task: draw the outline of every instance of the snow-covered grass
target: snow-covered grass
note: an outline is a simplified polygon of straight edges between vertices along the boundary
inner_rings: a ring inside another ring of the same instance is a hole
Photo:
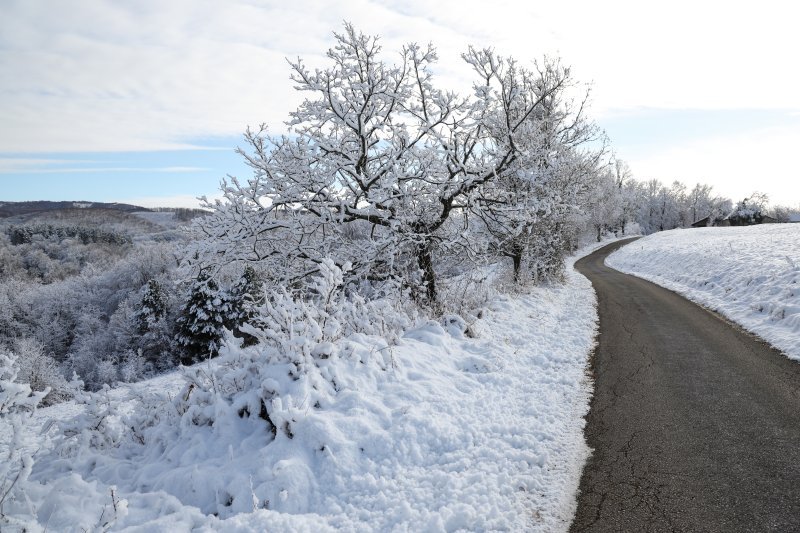
[[[674,230],[654,234],[625,246],[607,258],[606,263],[615,269],[641,277],[675,291],[702,305],[719,312],[767,341],[793,359],[800,360],[800,224],[766,224],[761,226]]]
[[[230,348],[217,360],[192,367],[194,386],[180,373],[100,392],[84,399],[41,409],[27,422],[23,443],[36,460],[29,482],[1,510],[6,516],[3,530],[26,526],[28,531],[101,530],[131,528],[136,531],[251,530],[344,531],[566,530],[574,513],[579,476],[589,452],[582,433],[591,391],[586,369],[596,330],[595,297],[589,281],[572,270],[573,258],[568,265],[565,283],[534,288],[523,295],[495,297],[471,324],[456,317],[416,323],[394,346],[379,337],[355,333],[339,340],[336,348],[317,345],[331,355],[316,357],[315,373],[293,380],[261,363],[254,349]],[[261,389],[280,390],[264,419],[250,395],[225,395],[224,390],[246,390],[240,380],[258,377]],[[11,437],[10,428],[0,426],[0,457],[5,457]]]

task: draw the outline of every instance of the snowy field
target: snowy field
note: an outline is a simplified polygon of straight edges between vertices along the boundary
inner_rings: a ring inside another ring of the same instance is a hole
[[[746,227],[679,229],[654,234],[625,246],[607,258],[606,263],[613,268],[648,280],[675,291],[702,305],[719,312],[767,341],[793,359],[800,360],[800,224],[766,224]]]
[[[18,443],[36,459],[29,479],[3,505],[4,531],[108,531],[277,531],[413,531],[502,530],[565,531],[573,517],[580,474],[589,453],[582,432],[592,387],[585,373],[596,330],[595,297],[589,281],[571,269],[575,258],[568,262],[566,284],[538,287],[523,295],[495,297],[471,325],[452,317],[441,322],[423,321],[410,328],[395,346],[368,335],[351,335],[327,358],[318,358],[320,381],[310,378],[278,383],[247,349],[230,349],[213,362],[193,367],[195,387],[178,373],[102,392],[80,401],[40,409],[27,421]],[[263,385],[283,389],[272,408],[272,429],[257,415],[241,382],[257,375]],[[0,428],[0,456],[6,457],[12,434],[6,420]],[[222,389],[245,391],[222,399]]]

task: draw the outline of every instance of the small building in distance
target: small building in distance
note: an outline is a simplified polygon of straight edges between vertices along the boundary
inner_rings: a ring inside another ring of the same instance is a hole
[[[731,225],[730,220],[726,217],[721,219],[717,218],[713,218],[710,216],[708,216],[695,222],[690,226],[694,228],[705,227],[726,227]]]
[[[706,217],[690,225],[694,228],[703,227],[718,227],[741,226],[745,226],[761,224],[779,223],[780,221],[767,215],[761,215],[757,217],[748,219],[743,217],[732,217],[728,215],[723,218],[719,219],[710,220],[710,217]],[[800,217],[796,217],[798,218],[797,222],[800,222]]]

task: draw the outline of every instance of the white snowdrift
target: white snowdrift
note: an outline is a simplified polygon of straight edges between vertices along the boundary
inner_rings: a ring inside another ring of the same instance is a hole
[[[592,389],[585,371],[596,331],[595,297],[589,281],[572,270],[570,261],[565,284],[536,288],[522,296],[496,298],[469,330],[475,338],[463,334],[464,324],[457,319],[417,324],[391,349],[382,338],[351,334],[329,358],[321,359],[319,374],[335,388],[308,380],[287,381],[271,409],[275,435],[259,416],[234,416],[245,407],[254,413],[257,405],[230,404],[211,399],[182,410],[181,395],[188,393],[183,376],[175,374],[99,393],[89,407],[71,402],[39,410],[27,426],[26,446],[37,460],[24,494],[4,506],[7,522],[32,531],[115,530],[148,531],[226,530],[355,531],[566,530],[574,514],[579,476],[589,452],[582,433]],[[64,428],[94,426],[100,430],[55,437],[54,419]],[[0,420],[0,457],[5,456],[10,437]],[[227,363],[248,364],[244,351],[229,351]],[[225,356],[205,368],[226,364]],[[212,382],[211,388],[231,386]]]
[[[674,230],[654,234],[625,246],[607,258],[606,263],[617,270],[638,276],[675,291],[702,305],[719,312],[767,341],[793,359],[800,360],[800,224],[766,224],[761,226]]]

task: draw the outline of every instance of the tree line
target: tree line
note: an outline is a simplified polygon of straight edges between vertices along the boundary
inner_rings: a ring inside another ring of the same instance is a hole
[[[59,242],[65,239],[72,238],[80,240],[83,244],[96,243],[103,243],[117,245],[123,245],[132,243],[130,236],[123,233],[103,230],[95,227],[73,226],[46,224],[25,224],[7,226],[6,232],[12,245],[28,244],[32,242],[35,237],[39,236],[44,239]]]

